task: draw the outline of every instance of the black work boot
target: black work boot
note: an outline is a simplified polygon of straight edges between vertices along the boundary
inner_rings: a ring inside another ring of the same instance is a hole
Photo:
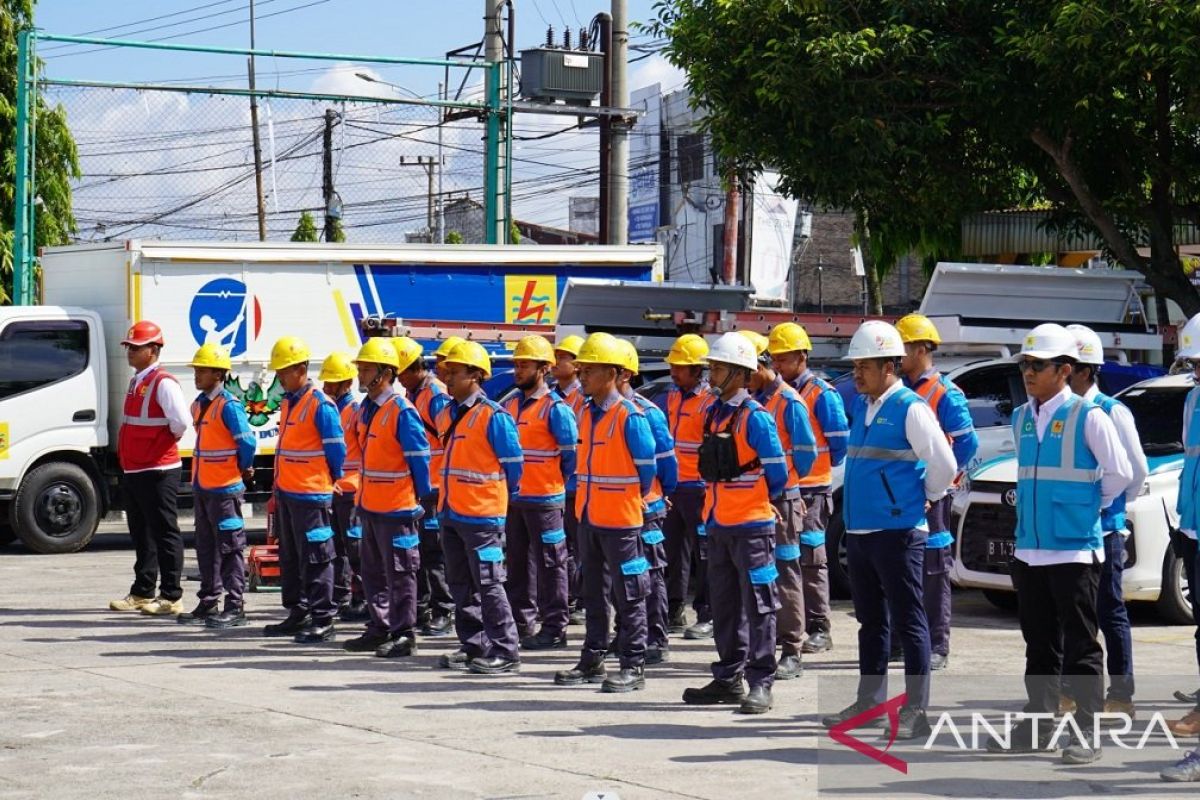
[[[681,605],[670,609],[667,623],[668,633],[673,634],[683,634],[687,626],[686,613],[684,607]]]
[[[332,619],[321,622],[313,621],[301,631],[293,637],[293,641],[299,644],[313,644],[328,641],[334,638],[335,634],[335,628]]]
[[[352,652],[372,652],[381,646],[387,643],[391,640],[388,634],[375,632],[368,630],[362,634],[346,641],[342,643],[342,648],[347,651]]]
[[[643,689],[645,685],[644,671],[642,667],[621,668],[616,675],[609,676],[604,679],[601,686],[601,692],[608,693],[625,693]]]
[[[178,615],[176,618],[177,623],[187,625],[203,626],[208,618],[216,615],[218,606],[216,602],[201,602],[190,612]]]
[[[686,688],[683,694],[683,700],[684,704],[697,705],[740,704],[745,696],[745,691],[741,677],[740,676],[729,682],[714,679],[704,686],[699,688]]]
[[[399,658],[414,655],[417,651],[417,644],[412,634],[402,634],[394,637],[388,637],[387,641],[377,647],[374,656],[382,658]]]
[[[683,638],[690,640],[699,640],[712,638],[713,634],[713,623],[710,621],[699,621],[693,625],[686,628],[683,633]]]
[[[812,654],[821,652],[831,650],[833,646],[833,641],[831,635],[828,631],[818,630],[808,636],[801,648],[802,654]]]
[[[360,622],[369,620],[370,614],[364,599],[360,598],[352,598],[346,606],[339,611],[338,616],[339,620],[345,622]]]
[[[508,673],[517,673],[520,669],[520,659],[508,659],[498,656],[478,657],[468,662],[468,670],[472,673],[478,674],[493,675]]]
[[[567,639],[565,633],[553,633],[543,628],[534,635],[522,638],[520,642],[521,650],[543,650],[562,649],[567,647]]]
[[[669,661],[669,647],[665,645],[660,647],[654,646],[648,646],[645,652],[644,663],[646,666],[660,664]]]
[[[738,713],[755,715],[765,713],[772,708],[772,693],[770,688],[760,685],[749,688],[749,692],[742,700],[737,711]]]
[[[877,704],[868,699],[860,699],[835,714],[826,715],[821,718],[821,723],[824,727],[829,728],[839,725],[875,707]],[[878,727],[882,724],[877,718],[865,727]]]
[[[448,615],[431,615],[422,625],[420,631],[423,636],[430,637],[438,637],[447,635],[451,632],[452,624],[452,620]]]
[[[224,609],[220,614],[208,617],[205,621],[206,628],[214,629],[225,629],[247,625],[247,620],[242,606],[232,606]]]
[[[775,677],[776,680],[788,680],[800,677],[803,673],[803,666],[800,656],[795,654],[788,654],[781,657],[778,662]]]
[[[293,609],[285,620],[279,623],[267,625],[263,630],[263,635],[267,637],[277,637],[292,636],[304,630],[312,622],[306,610]]]
[[[460,649],[451,653],[444,654],[439,657],[438,664],[439,668],[460,671],[467,671],[469,663],[474,657],[465,651]]]
[[[606,679],[607,675],[605,664],[601,661],[594,663],[581,659],[576,666],[568,670],[563,670],[556,673],[554,680],[557,685],[579,685],[585,683],[601,683]]]
[[[931,727],[928,721],[925,709],[918,707],[905,705],[899,710],[896,736],[897,740],[908,740],[928,737],[931,731]]]

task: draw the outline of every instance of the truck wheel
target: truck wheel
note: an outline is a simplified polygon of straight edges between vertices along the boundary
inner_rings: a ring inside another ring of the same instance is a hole
[[[37,467],[29,472],[17,492],[11,510],[12,523],[19,536],[30,549],[38,553],[51,554],[75,552],[86,546],[95,534],[99,521],[99,493],[91,477],[83,468],[74,464],[62,462],[51,462]]]
[[[834,504],[826,530],[826,546],[831,597],[847,600],[851,595],[844,522],[842,517],[841,496],[837,495],[834,500]]]
[[[996,608],[1005,611],[1016,611],[1018,606],[1018,601],[1016,592],[990,589],[983,589],[981,594]]]
[[[1183,561],[1177,558],[1172,548],[1168,547],[1164,560],[1162,587],[1159,598],[1155,604],[1158,614],[1169,624],[1194,625],[1192,606],[1188,599],[1188,578]]]

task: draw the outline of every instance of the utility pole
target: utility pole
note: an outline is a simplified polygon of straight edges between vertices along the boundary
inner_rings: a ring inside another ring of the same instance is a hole
[[[437,109],[439,120],[437,131],[437,140],[438,144],[437,157],[438,162],[436,204],[437,211],[436,216],[436,229],[434,233],[434,244],[441,244],[445,242],[444,219],[444,200],[442,192],[443,167],[444,163],[443,146],[443,127],[445,112],[445,107]],[[438,98],[443,101],[447,100],[448,83],[438,83]]]
[[[335,194],[333,179],[333,129],[336,118],[336,113],[334,109],[326,109],[325,113],[323,143],[323,195],[325,206],[324,229],[324,242],[335,242],[335,219],[330,212]]]
[[[486,149],[495,156],[487,159],[485,185],[490,188],[485,197],[485,241],[489,243],[507,243],[508,237],[502,209],[506,207],[506,200],[502,203],[500,196],[506,183],[502,177],[509,165],[504,163],[501,144],[503,126],[500,117],[500,107],[504,89],[504,73],[499,66],[487,66],[485,94],[491,107],[488,112]],[[501,22],[501,11],[505,0],[485,0],[484,60],[489,65],[500,65],[504,59],[504,52]]]
[[[723,246],[723,265],[722,282],[727,285],[732,285],[736,283],[737,268],[737,255],[740,196],[738,178],[736,169],[731,166],[728,170],[724,215]]]
[[[248,60],[248,64],[253,151],[255,168],[256,201],[259,241],[265,241],[267,237],[265,209],[262,176],[262,161],[258,120],[258,109],[255,91],[255,57],[251,55]],[[255,50],[255,13],[254,0],[250,0],[249,4],[250,20],[250,49]]]
[[[612,196],[610,182],[610,161],[612,125],[611,118],[606,115],[599,119],[599,204],[600,208],[598,238],[600,244],[610,244],[610,224]],[[612,19],[609,14],[599,13],[599,48],[603,56],[603,74],[600,105],[604,109],[610,106],[612,78]]]
[[[424,168],[427,178],[427,229],[429,233],[431,243],[440,243],[439,239],[434,238],[437,234],[436,228],[440,226],[439,214],[440,208],[440,202],[435,194],[435,178],[440,184],[440,165],[435,157],[429,156],[418,156],[415,162],[408,162],[406,156],[400,156],[400,167],[413,166],[419,166]]]
[[[617,119],[611,123],[609,162],[609,182],[610,186],[608,231],[610,244],[624,245],[628,243],[629,127],[625,119]],[[609,70],[611,75],[609,104],[622,109],[629,108],[630,101],[627,77],[628,61],[628,21],[627,0],[612,0],[611,7],[612,26]]]

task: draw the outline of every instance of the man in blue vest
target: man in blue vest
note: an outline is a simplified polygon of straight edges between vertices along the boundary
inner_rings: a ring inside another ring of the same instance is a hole
[[[1067,676],[1078,708],[1074,719],[1085,739],[1074,741],[1061,752],[1065,764],[1090,764],[1100,756],[1099,742],[1092,739],[1095,715],[1103,709],[1102,651],[1098,641],[1097,596],[1105,550],[1100,515],[1128,486],[1133,473],[1113,422],[1097,405],[1072,393],[1068,381],[1080,357],[1075,336],[1059,324],[1040,324],[1025,336],[1018,360],[1029,402],[1017,409],[1013,418],[1018,460],[1016,544],[1010,568],[1018,599],[1019,621],[1026,644],[1025,682],[1028,699],[1024,712],[1037,715],[1058,713],[1062,675]],[[989,752],[1035,752],[1053,747],[1053,727],[1035,717],[1021,719],[1007,736],[988,743]]]
[[[1149,473],[1148,465],[1132,413],[1124,404],[1101,393],[1097,385],[1097,377],[1104,362],[1103,346],[1099,336],[1084,325],[1070,325],[1066,328],[1075,336],[1079,357],[1068,382],[1073,392],[1098,406],[1111,418],[1132,470],[1132,478],[1125,492],[1117,496],[1101,515],[1105,557],[1101,569],[1097,603],[1098,623],[1104,636],[1109,684],[1103,710],[1107,713],[1124,713],[1133,718],[1135,714],[1131,627],[1123,596],[1122,581],[1125,558],[1124,539],[1129,533],[1125,525],[1125,503],[1136,499]]]
[[[844,710],[821,719],[826,728],[838,725],[886,701],[889,643],[893,624],[904,651],[907,702],[900,708],[894,737],[901,740],[927,736],[931,730],[926,715],[929,691],[930,634],[923,604],[923,577],[928,528],[925,512],[945,495],[957,471],[954,454],[930,407],[901,381],[900,370],[905,351],[899,332],[888,323],[872,320],[863,323],[852,338],[849,351],[858,396],[855,401],[846,460],[843,509],[854,610],[859,624],[859,683],[856,701]]]

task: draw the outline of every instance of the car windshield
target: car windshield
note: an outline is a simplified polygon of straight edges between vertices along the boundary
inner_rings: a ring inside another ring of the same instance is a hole
[[[1134,388],[1121,394],[1118,398],[1131,410],[1143,444],[1144,453],[1149,456],[1175,455],[1183,452],[1182,435],[1183,408],[1189,387],[1166,387]]]

